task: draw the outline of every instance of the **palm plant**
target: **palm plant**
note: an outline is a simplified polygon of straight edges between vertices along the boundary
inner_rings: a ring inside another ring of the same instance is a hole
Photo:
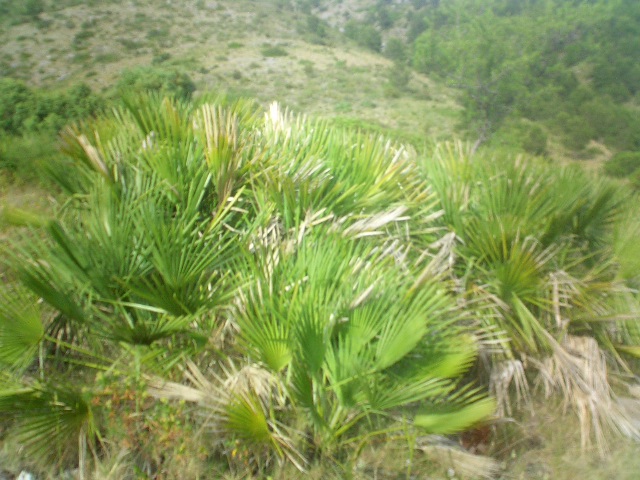
[[[272,107],[257,138],[266,145],[257,163],[260,167],[250,185],[259,226],[247,237],[252,258],[236,268],[245,281],[228,322],[239,331],[234,366],[203,373],[191,364],[188,377],[197,390],[174,384],[157,385],[156,394],[199,402],[210,415],[219,439],[235,438],[231,456],[260,466],[270,451],[274,458],[288,459],[301,468],[311,459],[302,452],[336,459],[351,446],[361,446],[376,435],[362,430],[364,424],[381,435],[418,427],[424,432],[451,433],[488,417],[494,405],[473,389],[456,390],[457,379],[475,359],[476,344],[459,321],[461,314],[450,297],[437,287],[435,261],[417,268],[406,260],[407,235],[399,225],[407,222],[406,210],[432,211],[433,203],[411,171],[415,166],[389,144],[344,131],[328,132],[322,124],[310,123]]]
[[[236,440],[245,452],[258,452],[257,464],[267,450],[275,457],[288,458],[302,468],[314,458],[340,460],[347,451],[356,456],[364,444],[377,436],[412,435],[416,432],[445,434],[460,431],[488,417],[494,410],[493,402],[471,388],[457,389],[458,379],[474,362],[477,343],[459,321],[461,315],[453,299],[441,288],[435,278],[420,278],[396,267],[392,249],[382,250],[371,244],[331,232],[328,225],[304,236],[293,249],[286,240],[264,247],[267,251],[256,254],[250,282],[243,290],[231,319],[238,326],[239,336],[236,356],[244,363],[224,375],[214,375],[209,379],[192,366],[189,377],[196,388],[195,392],[177,385],[164,385],[158,388],[157,395],[172,395],[199,402],[210,415],[215,431]],[[253,371],[253,386],[241,381],[241,387],[232,387],[249,368]]]
[[[459,378],[476,358],[476,340],[470,336],[453,299],[439,286],[437,262],[409,253],[412,235],[426,232],[438,214],[406,151],[390,143],[295,117],[273,106],[262,122],[249,103],[192,105],[151,96],[126,100],[120,108],[89,123],[68,127],[61,140],[70,163],[50,167],[68,197],[54,219],[37,219],[25,233],[26,242],[15,243],[9,252],[11,270],[22,286],[8,286],[10,292],[27,290],[0,315],[0,361],[12,368],[0,393],[0,411],[16,416],[17,441],[29,443],[31,451],[68,460],[78,454],[82,465],[88,451],[99,457],[115,408],[129,419],[125,409],[133,407],[140,422],[148,411],[145,383],[179,379],[182,365],[204,393],[169,385],[206,405],[223,437],[222,452],[235,440],[252,451],[260,469],[273,458],[287,459],[302,468],[307,459],[302,447],[318,453],[352,451],[376,434],[410,428],[446,433],[462,429],[490,415],[494,404],[470,387],[458,389]],[[416,229],[409,228],[407,212],[426,213]],[[69,388],[54,387],[63,376]]]
[[[453,261],[450,274],[465,297],[469,308],[476,309],[484,325],[503,332],[505,340],[499,354],[493,353],[492,385],[504,412],[510,407],[504,384],[515,383],[523,394],[527,395],[523,364],[533,366],[544,380],[550,392],[560,389],[566,402],[574,406],[583,426],[583,441],[587,442],[591,424],[595,425],[598,444],[604,449],[604,436],[598,432],[606,426],[638,438],[639,433],[623,410],[616,407],[616,397],[610,387],[606,365],[600,365],[605,354],[618,361],[611,366],[629,368],[620,352],[631,351],[638,343],[637,330],[636,303],[628,288],[616,279],[617,266],[615,254],[611,249],[614,227],[626,201],[623,193],[572,168],[554,170],[522,160],[486,159],[472,156],[460,146],[446,146],[436,151],[432,161],[423,163],[426,177],[438,194],[446,213],[444,217],[447,227],[456,238],[451,251]]]
[[[21,280],[22,287],[10,287],[18,291],[26,287],[32,294],[26,306],[41,298],[45,305],[39,309],[13,307],[2,318],[2,360],[24,368],[10,378],[18,386],[2,390],[2,409],[18,418],[23,414],[28,421],[17,424],[17,431],[30,433],[29,444],[43,452],[68,452],[77,451],[71,434],[51,419],[70,420],[77,417],[55,413],[61,393],[54,386],[59,375],[78,377],[78,388],[68,387],[67,395],[84,390],[77,410],[92,419],[100,417],[104,389],[89,380],[108,370],[116,380],[130,375],[141,380],[142,370],[168,372],[185,356],[201,350],[218,324],[218,314],[232,298],[231,266],[240,252],[236,236],[226,225],[243,217],[234,212],[235,202],[226,198],[221,203],[212,189],[212,175],[205,160],[205,147],[196,141],[189,115],[190,106],[151,97],[145,101],[116,111],[112,117],[99,119],[94,125],[70,127],[64,135],[65,151],[74,162],[58,177],[71,196],[57,219],[41,221],[28,235],[30,241],[16,243],[9,252],[13,274]],[[38,351],[41,366],[38,378],[32,378],[28,367],[33,363],[33,352]],[[97,424],[79,422],[82,431],[95,434]],[[120,365],[133,354],[135,369]],[[63,432],[52,440],[47,427]],[[44,419],[32,428],[35,412]]]

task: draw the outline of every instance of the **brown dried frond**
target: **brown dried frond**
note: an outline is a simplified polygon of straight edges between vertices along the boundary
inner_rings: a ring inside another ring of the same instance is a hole
[[[495,397],[497,405],[497,416],[502,417],[512,414],[512,402],[510,394],[512,387],[515,391],[516,398],[515,403],[516,408],[520,408],[521,404],[530,402],[529,387],[526,377],[523,364],[520,360],[514,359],[508,359],[497,363],[493,367],[490,374],[490,392]]]
[[[563,396],[565,408],[572,408],[576,413],[580,423],[582,448],[588,447],[593,439],[600,454],[604,455],[608,452],[607,432],[617,432],[632,438],[640,439],[640,430],[630,411],[624,408],[609,383],[606,357],[594,338],[566,335],[561,344],[550,337],[549,341],[553,348],[552,355],[541,361],[532,361],[540,373],[539,379],[543,386],[547,397],[559,390]]]

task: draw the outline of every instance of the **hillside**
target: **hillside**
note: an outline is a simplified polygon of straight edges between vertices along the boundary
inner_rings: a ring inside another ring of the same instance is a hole
[[[117,81],[123,69],[141,65],[153,65],[185,71],[195,82],[201,92],[216,91],[244,95],[267,102],[276,100],[298,111],[321,116],[349,118],[372,122],[388,129],[408,132],[417,138],[451,138],[458,108],[449,89],[413,72],[407,86],[392,98],[384,91],[394,67],[391,61],[357,46],[321,21],[313,32],[308,30],[317,18],[299,8],[284,7],[288,2],[269,1],[159,2],[145,0],[133,2],[59,2],[39,15],[16,25],[5,25],[0,36],[0,75],[23,79],[30,84],[57,89],[82,81],[98,91],[107,90]]]
[[[299,0],[158,2],[154,1],[96,2],[31,0],[21,5],[4,0],[0,5],[3,14],[0,53],[0,77],[21,79],[32,85],[61,90],[82,81],[98,92],[110,92],[124,71],[141,65],[183,72],[196,82],[199,92],[219,92],[256,98],[266,104],[275,99],[300,112],[383,130],[414,144],[460,136],[485,147],[552,157],[555,161],[590,160],[589,167],[595,170],[617,153],[640,150],[640,104],[637,99],[640,10],[635,2],[576,1],[571,7],[559,0],[542,2],[472,1]]]

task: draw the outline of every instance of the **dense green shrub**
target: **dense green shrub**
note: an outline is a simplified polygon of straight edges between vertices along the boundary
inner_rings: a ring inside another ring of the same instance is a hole
[[[345,35],[353,40],[361,46],[376,52],[380,52],[382,47],[382,37],[379,31],[374,27],[366,23],[351,20],[345,25],[344,30]]]
[[[23,4],[22,8],[24,14],[30,17],[36,17],[44,11],[44,0],[23,0]]]
[[[604,171],[607,175],[618,178],[626,178],[634,175],[640,168],[640,151],[631,152],[631,151],[616,153],[604,166]]]
[[[11,135],[20,135],[28,132],[43,131],[54,133],[67,123],[94,114],[101,109],[104,103],[102,99],[91,91],[89,87],[83,84],[74,85],[66,91],[56,92],[49,92],[30,88],[21,81],[3,77],[0,81],[0,130]]]
[[[21,133],[24,122],[29,115],[30,105],[33,101],[33,95],[30,89],[22,82],[8,78],[0,78],[0,130],[12,134]]]
[[[383,54],[388,58],[398,63],[405,62],[407,58],[406,49],[407,49],[405,43],[401,39],[393,37],[388,39],[385,45]]]
[[[44,10],[45,5],[44,0],[24,0],[20,1],[10,0],[0,0],[0,22],[7,21],[15,24],[32,20],[37,18]]]
[[[386,72],[387,82],[384,89],[385,95],[393,98],[397,98],[406,92],[411,76],[410,70],[404,65],[395,62]]]
[[[547,145],[548,141],[547,134],[541,126],[537,125],[531,125],[526,131],[522,138],[522,148],[529,153],[536,155],[545,155],[547,152]]]
[[[299,34],[303,36],[307,42],[318,44],[324,44],[327,42],[328,34],[328,26],[324,20],[313,14],[308,14],[305,21],[300,22],[297,29]]]
[[[116,85],[116,90],[121,93],[128,92],[156,92],[162,95],[167,95],[179,99],[185,100],[190,98],[196,89],[195,83],[191,79],[186,73],[173,69],[154,66],[147,66],[145,67],[138,67],[124,71]]]
[[[66,90],[55,92],[49,92],[29,87],[22,82],[8,78],[1,78],[0,83],[0,171],[13,181],[21,182],[43,180],[47,177],[47,171],[60,159],[56,147],[56,134],[67,124],[94,115],[104,108],[105,102],[102,98],[92,92],[87,85],[77,84]]]
[[[560,0],[545,2],[515,2],[499,0],[476,1],[459,0],[454,2],[431,2],[428,8],[411,16],[409,26],[424,22],[424,30],[413,42],[413,66],[428,74],[437,76],[459,90],[464,110],[463,123],[476,138],[485,139],[521,116],[541,122],[543,126],[557,134],[567,147],[574,150],[581,150],[592,140],[601,141],[616,150],[632,150],[640,148],[640,121],[636,111],[628,103],[636,93],[640,84],[640,68],[636,59],[640,44],[640,3],[623,0],[575,2],[570,6]],[[566,15],[557,15],[562,10]]]

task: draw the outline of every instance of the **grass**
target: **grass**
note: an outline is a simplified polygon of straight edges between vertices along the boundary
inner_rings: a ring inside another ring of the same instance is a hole
[[[524,418],[518,428],[514,428],[512,433],[504,438],[505,444],[502,448],[496,448],[493,454],[503,459],[504,472],[499,479],[564,480],[573,480],[577,478],[587,478],[591,480],[634,480],[640,468],[640,458],[637,445],[631,441],[622,439],[615,442],[614,447],[606,459],[599,458],[595,448],[584,450],[580,449],[579,426],[573,417],[563,414],[561,406],[553,403],[545,405],[540,399],[537,409],[538,416]]]
[[[517,438],[509,438],[510,444],[508,448],[499,449],[500,433],[494,438],[495,444],[490,452],[496,460],[493,464],[496,470],[494,480],[636,480],[640,465],[637,445],[625,440],[618,441],[610,456],[603,460],[593,452],[580,450],[576,424],[568,417],[561,415],[554,405],[538,405],[538,417],[524,419],[519,426],[511,428],[511,434]],[[361,453],[350,469],[350,478],[357,480],[377,479],[382,480],[410,479],[441,480],[482,480],[480,474],[487,465],[474,457],[460,453],[459,446],[455,441],[439,448],[419,448],[410,453],[411,439],[398,438],[394,441],[368,445]],[[248,478],[223,469],[204,454],[200,457],[187,458],[178,455],[173,465],[167,465],[167,469],[180,472],[180,478],[188,479],[203,478],[218,478],[228,480]],[[96,472],[98,478],[123,479],[132,473],[132,462],[126,450],[117,451],[111,450],[101,459]],[[303,478],[314,480],[337,480],[345,478],[345,471],[329,462],[321,464],[311,464]],[[9,471],[20,471],[23,467],[16,462],[10,445],[5,444],[0,451],[0,464]],[[270,478],[285,480],[301,479],[301,472],[288,464],[276,469]],[[191,438],[182,440],[198,446],[204,452],[208,446],[196,431]],[[59,478],[52,474],[48,478],[55,479]],[[111,471],[113,476],[105,475]]]

